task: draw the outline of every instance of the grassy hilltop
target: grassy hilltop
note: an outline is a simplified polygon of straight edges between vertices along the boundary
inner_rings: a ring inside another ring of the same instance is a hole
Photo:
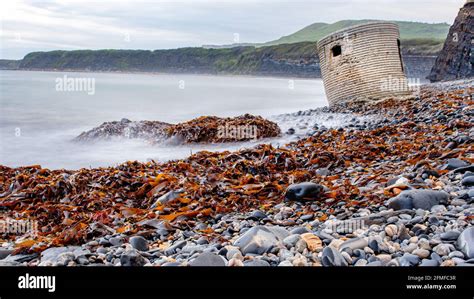
[[[312,41],[314,42],[331,33],[347,27],[365,23],[373,20],[343,20],[331,24],[323,23],[314,23],[304,28],[289,35],[281,37],[279,39],[261,44],[263,46]],[[400,27],[400,36],[401,40],[409,40],[413,39],[432,40],[440,42],[444,41],[448,33],[450,25],[446,23],[439,23],[433,24],[417,22],[397,21],[392,21]]]

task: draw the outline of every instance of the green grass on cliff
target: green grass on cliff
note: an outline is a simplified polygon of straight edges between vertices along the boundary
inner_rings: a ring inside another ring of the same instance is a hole
[[[375,20],[342,20],[332,24],[322,23],[314,23],[296,32],[273,41],[261,44],[261,46],[265,46],[281,44],[303,42],[310,41],[314,42],[331,33],[341,29]],[[417,22],[397,21],[392,21],[399,25],[401,40],[422,39],[444,41],[449,31],[450,25],[446,23],[437,23],[433,24]]]

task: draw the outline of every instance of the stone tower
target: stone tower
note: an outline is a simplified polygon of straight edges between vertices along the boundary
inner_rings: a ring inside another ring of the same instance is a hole
[[[470,77],[474,76],[474,0],[468,0],[460,10],[453,24],[450,29],[442,50],[437,58],[429,76],[427,77],[431,82],[452,80]]]
[[[402,63],[400,51],[399,30],[396,24],[389,22],[371,22],[346,28],[331,34],[321,39],[317,46],[323,80],[329,105],[353,101],[369,101],[398,96],[405,96],[410,94]]]

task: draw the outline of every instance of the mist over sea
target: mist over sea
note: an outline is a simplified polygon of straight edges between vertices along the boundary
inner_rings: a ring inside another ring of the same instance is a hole
[[[309,80],[295,79],[192,75],[104,73],[0,71],[0,164],[13,167],[39,164],[48,168],[61,168],[74,169],[85,167],[110,166],[130,160],[146,161],[150,159],[161,161],[185,157],[200,150],[213,150],[236,149],[253,145],[241,143],[235,144],[170,146],[172,145],[150,145],[140,140],[126,140],[81,144],[71,141],[75,136],[104,122],[127,118],[131,120],[156,120],[173,123],[185,121],[204,115],[214,115],[222,117],[235,116],[247,113],[266,117],[324,106],[326,102],[323,85],[320,79]],[[93,80],[95,90],[76,90],[70,90],[58,88],[58,83],[65,78],[74,79],[79,78]]]

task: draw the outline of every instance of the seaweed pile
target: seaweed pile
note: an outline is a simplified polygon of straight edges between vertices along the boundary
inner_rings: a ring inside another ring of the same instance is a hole
[[[221,118],[213,116],[205,116],[194,119],[190,121],[178,124],[167,128],[167,133],[171,136],[177,138],[185,143],[215,143],[253,140],[271,137],[276,137],[281,134],[280,129],[276,123],[264,119],[260,116],[253,116],[248,114],[232,118]]]
[[[162,163],[128,162],[115,167],[73,170],[51,170],[35,166],[12,168],[0,166],[0,210],[4,216],[16,219],[33,219],[38,222],[39,231],[36,236],[26,235],[18,239],[11,235],[3,235],[1,241],[12,249],[12,256],[40,252],[52,246],[83,244],[94,254],[98,247],[111,251],[111,258],[89,259],[111,265],[128,264],[131,249],[129,244],[109,245],[114,237],[129,242],[136,248],[131,239],[139,236],[151,245],[144,257],[148,261],[136,263],[184,265],[191,263],[209,246],[214,246],[219,255],[227,256],[226,264],[235,265],[264,262],[273,265],[337,265],[338,252],[332,252],[342,241],[360,237],[353,233],[328,235],[323,224],[387,212],[387,201],[406,190],[416,189],[443,190],[448,194],[452,209],[464,205],[459,217],[464,222],[452,228],[461,230],[473,225],[471,183],[460,183],[461,175],[473,171],[474,105],[472,87],[442,90],[429,86],[423,88],[419,98],[408,100],[393,99],[367,106],[350,105],[332,108],[338,112],[380,115],[375,122],[365,126],[318,130],[311,136],[277,149],[267,144],[234,152],[199,152],[186,159]],[[261,224],[271,228],[300,229],[301,238],[285,247],[246,255],[244,248],[240,247],[242,258],[228,257],[228,251],[240,246],[244,235],[257,232]],[[399,222],[383,222],[365,230],[364,235],[381,228],[381,236],[394,248],[388,257],[377,257],[376,261],[383,266],[395,259],[398,266],[411,261],[400,248],[404,241],[398,234],[409,227],[408,238],[422,240],[419,229],[411,231],[430,215],[421,213],[420,220],[410,225],[404,222],[402,229]],[[182,136],[186,142],[223,142],[215,134],[219,119],[205,117],[169,128],[170,134]],[[323,187],[318,198],[303,202],[285,201],[285,193],[289,185],[310,181]],[[339,264],[356,264],[360,258],[354,250],[344,254]],[[277,128],[264,123],[261,118],[252,118],[256,125],[272,136]],[[374,249],[365,249],[364,263],[371,263],[369,256],[379,253]],[[193,130],[198,123],[208,128],[205,135]],[[235,124],[247,123],[249,115],[235,119]],[[403,215],[415,220],[414,211],[406,210]],[[299,251],[296,243],[302,238],[305,248]],[[121,248],[117,251],[122,245],[129,254],[125,259]],[[447,220],[441,231],[452,227]],[[284,250],[293,254],[289,257],[282,257]],[[37,256],[28,260],[38,264]],[[395,230],[387,230],[391,225],[398,225]],[[451,203],[455,200],[462,201],[458,206]],[[425,227],[423,233],[428,236],[430,230]],[[195,249],[186,253],[186,245]]]
[[[278,137],[281,133],[277,124],[261,117],[246,114],[241,116],[235,117],[222,118],[213,116],[204,116],[185,122],[177,124],[171,124],[158,121],[131,121],[125,118],[120,121],[106,122],[99,126],[81,134],[75,138],[75,141],[86,142],[101,140],[109,140],[115,138],[140,139],[153,143],[157,143],[166,141],[172,138],[174,142],[185,143],[213,143],[234,142],[254,140],[270,137]]]

